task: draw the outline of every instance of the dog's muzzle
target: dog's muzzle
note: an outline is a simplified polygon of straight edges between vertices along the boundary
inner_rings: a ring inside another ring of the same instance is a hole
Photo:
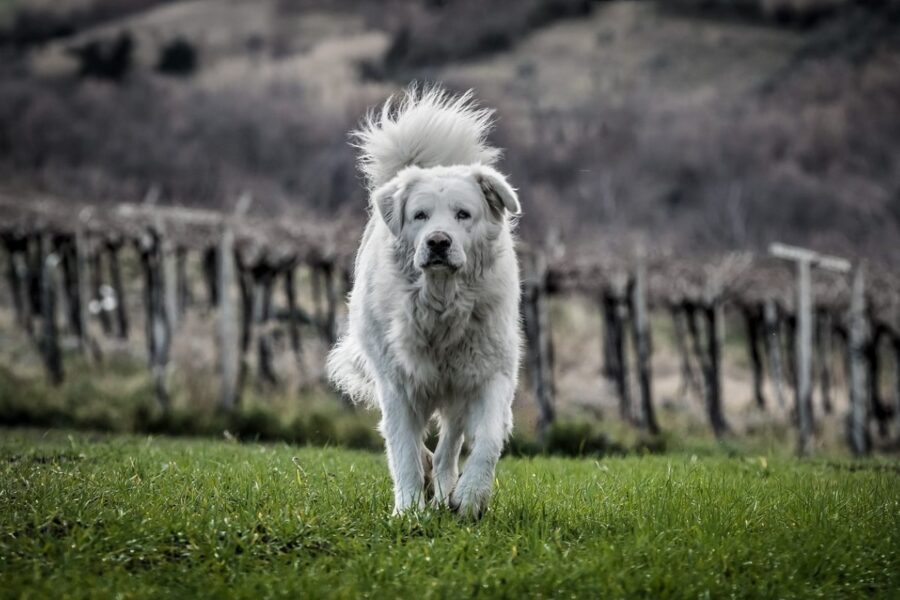
[[[421,266],[426,269],[431,268],[446,268],[454,270],[460,267],[451,260],[452,242],[452,238],[447,234],[440,231],[429,234],[425,240],[425,244],[427,249],[425,262]]]

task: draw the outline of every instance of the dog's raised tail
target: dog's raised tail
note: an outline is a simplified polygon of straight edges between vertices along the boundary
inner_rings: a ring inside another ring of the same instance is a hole
[[[441,87],[418,88],[414,85],[406,89],[401,98],[390,97],[380,110],[369,113],[360,128],[352,133],[355,146],[360,149],[360,167],[366,178],[369,189],[374,189],[389,181],[403,168],[414,165],[424,168],[479,163],[492,166],[498,159],[501,151],[487,144],[486,137],[492,125],[493,110],[477,107],[471,90],[459,96],[453,96]]]

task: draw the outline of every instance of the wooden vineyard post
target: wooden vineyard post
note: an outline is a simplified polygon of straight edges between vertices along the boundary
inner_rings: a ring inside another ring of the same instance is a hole
[[[812,396],[812,352],[813,330],[813,305],[811,275],[811,268],[815,266],[842,273],[849,271],[850,266],[848,262],[839,258],[821,255],[805,249],[778,244],[773,244],[770,248],[770,253],[777,257],[795,262],[797,269],[797,303],[795,353],[796,384],[797,388],[796,405],[799,439],[797,451],[800,456],[810,453],[813,433]]]
[[[895,434],[900,439],[900,303],[895,298],[894,311],[894,326],[890,341],[890,347],[893,364],[893,378],[892,382],[893,396],[893,413],[895,424]]]
[[[76,336],[80,343],[82,335],[79,329],[78,315],[79,311],[77,289],[77,280],[74,245],[74,240],[67,236],[57,236],[54,241],[54,246],[59,258],[59,269],[61,276],[59,288],[62,308],[62,313],[65,317],[69,331]]]
[[[164,309],[168,319],[170,330],[173,334],[178,327],[180,319],[180,312],[178,296],[176,252],[172,242],[166,236],[166,231],[161,219],[157,219],[157,228],[160,238],[159,255],[160,253],[162,279],[164,283],[163,294]]]
[[[154,229],[148,229],[142,237],[140,250],[142,267],[144,272],[144,301],[146,317],[146,334],[149,360],[156,398],[161,409],[167,413],[170,408],[170,399],[167,386],[167,373],[172,331],[166,304],[166,286],[163,252],[163,242],[160,238],[159,232]]]
[[[129,333],[129,324],[127,310],[127,301],[121,272],[120,259],[119,253],[123,244],[120,238],[107,241],[107,251],[109,264],[110,280],[116,299],[116,326],[118,337],[123,340],[127,340]]]
[[[218,335],[218,346],[221,377],[221,382],[219,406],[222,411],[230,412],[236,407],[239,375],[237,312],[232,291],[235,285],[234,232],[231,224],[227,220],[223,225],[217,253],[217,277]]]
[[[705,318],[705,331],[707,339],[707,411],[715,434],[718,439],[730,430],[725,420],[722,405],[721,364],[721,351],[722,337],[720,333],[722,325],[721,310],[718,299],[711,299],[702,306],[702,312]]]
[[[887,422],[889,410],[885,405],[881,396],[880,384],[881,378],[881,357],[880,352],[881,342],[886,332],[885,328],[880,324],[870,319],[865,355],[868,372],[867,381],[869,390],[868,396],[870,411],[869,415],[877,422],[879,434],[883,438],[887,433]]]
[[[900,335],[895,333],[891,340],[891,352],[893,360],[893,390],[895,431],[895,435],[900,436]]]
[[[623,296],[627,293],[627,281],[617,276],[614,281],[608,284],[603,293],[601,304],[604,323],[604,375],[614,383],[619,403],[619,411],[621,419],[626,422],[632,422],[632,412],[628,372],[628,356],[626,350],[626,338],[627,332],[625,326],[628,308]]]
[[[267,266],[260,265],[255,271],[253,279],[253,320],[256,330],[257,362],[257,371],[259,382],[274,386],[278,384],[278,379],[273,364],[273,352],[269,324],[271,308],[271,298],[275,273]]]
[[[856,268],[853,280],[849,324],[850,392],[850,439],[853,452],[857,455],[869,454],[870,449],[870,439],[868,429],[868,392],[865,350],[868,334],[868,326],[866,314],[865,286],[862,264]]]
[[[720,326],[721,313],[718,298],[707,293],[708,298],[703,302],[684,302],[687,318],[688,330],[694,350],[700,363],[704,384],[704,402],[708,418],[714,434],[718,440],[730,431],[722,409],[721,386],[721,345]],[[698,316],[703,318],[702,334]]]
[[[322,299],[323,292],[322,288],[321,271],[317,264],[311,264],[309,269],[310,273],[310,281],[313,306],[313,312],[315,323],[320,335],[324,337],[324,323]]]
[[[207,248],[203,253],[202,266],[203,275],[206,287],[207,309],[212,310],[218,305],[218,287],[217,289],[219,246],[214,245]],[[223,226],[220,237],[224,231],[224,226]]]
[[[62,383],[64,375],[56,319],[56,289],[58,257],[52,250],[49,234],[43,234],[40,238],[40,252],[42,259],[42,267],[40,276],[41,312],[42,329],[39,342],[41,352],[50,381],[54,386]]]
[[[817,333],[816,337],[820,386],[823,412],[830,415],[833,411],[831,392],[831,366],[833,353],[832,346],[832,316],[827,310],[818,311],[817,320]]]
[[[89,217],[89,211],[82,211],[76,231],[75,239],[77,291],[79,313],[78,315],[82,349],[89,356],[94,349],[89,326],[89,310],[90,288],[88,273],[89,268],[88,251],[88,241],[86,229],[86,222]]]
[[[193,295],[187,271],[187,251],[184,247],[178,246],[175,251],[176,278],[177,284],[175,287],[177,292],[177,307],[180,318],[183,318],[188,308],[193,302]]]
[[[104,293],[107,289],[103,284],[102,256],[103,252],[99,240],[94,240],[89,245],[89,267],[91,279],[91,307],[90,311],[95,314],[99,320],[104,335],[109,336],[112,332],[112,322],[109,314],[106,308],[105,294]]]
[[[235,244],[235,223],[249,208],[252,198],[249,194],[243,194],[238,202],[234,214],[231,218],[225,218],[222,223],[220,236],[215,258],[215,270],[216,286],[210,289],[212,301],[216,303],[218,310],[217,334],[221,383],[220,389],[219,408],[224,412],[232,412],[238,403],[241,351],[237,320],[237,310],[232,292],[236,283]]]
[[[325,322],[326,334],[326,338],[330,348],[337,340],[337,306],[338,302],[337,291],[337,275],[333,263],[327,262],[324,268],[325,287],[326,309],[326,318]]]
[[[653,434],[658,434],[660,430],[654,412],[652,400],[651,357],[651,342],[647,312],[646,293],[646,267],[643,254],[639,254],[631,298],[633,338],[636,357],[636,369],[638,377],[640,396],[640,426]]]
[[[676,349],[680,359],[681,380],[678,393],[679,399],[683,401],[692,389],[698,394],[702,394],[692,362],[687,342],[688,333],[685,322],[685,312],[682,301],[671,300],[668,305],[669,312],[672,320]]]
[[[540,411],[538,423],[539,436],[543,439],[548,428],[555,420],[555,410],[553,392],[552,352],[546,302],[546,264],[544,254],[537,254],[534,259],[532,278],[525,284],[524,305],[525,325],[529,359],[534,393]]]
[[[744,317],[747,335],[748,351],[753,377],[754,400],[758,408],[765,409],[766,404],[763,389],[763,367],[762,354],[760,351],[760,335],[762,316],[762,311],[759,305],[743,306],[741,310]]]
[[[21,257],[21,252],[24,245],[24,237],[14,234],[4,234],[3,239],[7,256],[6,275],[12,298],[17,322],[25,331],[29,331],[29,322],[25,280]]]
[[[40,317],[41,307],[40,298],[41,294],[40,289],[41,275],[43,268],[41,235],[38,233],[33,233],[26,236],[27,242],[25,257],[27,289],[26,297],[30,312],[30,315]],[[33,330],[29,320],[29,333],[33,334]]]
[[[770,364],[770,370],[777,401],[780,408],[785,408],[783,366],[781,352],[778,308],[774,299],[767,298],[763,306],[763,315],[766,338],[767,352]]]
[[[812,312],[811,269],[809,260],[797,260],[798,280],[796,356],[797,382],[797,413],[800,436],[799,438],[798,455],[809,455],[812,435],[812,406],[811,369],[812,347]]]
[[[302,352],[300,331],[297,312],[298,309],[297,304],[295,284],[295,269],[294,265],[290,265],[285,271],[283,277],[285,296],[287,304],[288,316],[288,330],[291,347],[296,360],[300,362]]]

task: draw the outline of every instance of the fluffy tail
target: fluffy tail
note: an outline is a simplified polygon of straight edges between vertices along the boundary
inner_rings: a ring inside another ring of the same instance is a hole
[[[389,181],[403,168],[413,165],[425,168],[439,166],[479,163],[491,165],[498,160],[501,151],[488,145],[485,138],[491,127],[493,111],[477,107],[471,90],[456,98],[440,87],[418,89],[414,84],[406,90],[400,99],[389,98],[380,111],[369,113],[360,128],[351,134],[356,146],[361,150],[360,167],[366,177],[369,189],[374,189]]]
[[[355,403],[364,404],[372,407],[376,406],[375,391],[375,383],[369,374],[365,357],[355,342],[349,335],[345,334],[330,352],[327,359],[326,369],[329,380]]]

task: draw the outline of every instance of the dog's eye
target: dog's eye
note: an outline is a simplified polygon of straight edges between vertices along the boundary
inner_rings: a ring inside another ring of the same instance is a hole
[[[466,220],[470,218],[471,218],[471,216],[469,212],[465,210],[459,210],[456,215],[457,220]]]
[[[425,220],[429,217],[428,216],[424,211],[417,211],[414,215],[414,220],[421,221],[421,220]]]

